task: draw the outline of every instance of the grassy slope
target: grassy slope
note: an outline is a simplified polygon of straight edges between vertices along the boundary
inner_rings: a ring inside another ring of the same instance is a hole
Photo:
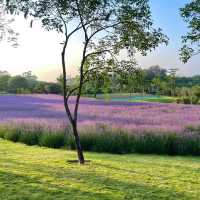
[[[141,99],[137,100],[131,100],[127,99],[127,101],[134,102],[150,102],[165,103],[176,103],[176,99],[177,99],[176,97],[164,96],[160,95],[162,96],[159,96],[159,98],[147,98],[147,97],[143,99],[141,96]],[[117,94],[118,93],[114,94],[116,93],[112,94],[108,94],[109,96],[109,98],[114,98],[118,97],[118,98],[122,97],[120,98],[126,97],[124,98],[129,98],[130,94],[128,93],[123,93],[119,94],[121,93]],[[101,94],[102,95],[97,95],[97,99],[104,99],[105,97],[105,95]],[[132,96],[137,95],[135,96],[139,95],[139,96],[142,94],[137,94],[137,93]]]
[[[145,99],[144,102],[151,102],[166,103],[176,103],[176,98],[174,97],[161,96],[160,98],[153,98]]]
[[[164,103],[176,103],[176,98],[175,97],[161,96],[158,98],[146,98],[142,100],[143,99],[139,100],[131,100],[131,102],[149,102]]]
[[[16,200],[23,200],[27,199],[44,200],[67,200],[65,199],[75,200],[79,199],[90,200],[98,199],[105,200],[125,199],[138,200],[160,200],[164,199],[169,200],[196,200],[200,199],[200,158],[188,157],[146,156],[140,155],[122,155],[124,156],[104,154],[88,153],[85,156],[92,161],[83,167],[76,164],[68,164],[66,160],[75,158],[75,153],[71,151],[48,149],[49,148],[29,147],[21,144],[17,144],[2,140],[0,140],[0,199],[5,200],[9,199]]]

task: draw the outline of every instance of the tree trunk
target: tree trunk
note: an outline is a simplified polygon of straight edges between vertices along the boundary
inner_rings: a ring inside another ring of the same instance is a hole
[[[78,159],[80,164],[84,164],[85,161],[84,160],[83,151],[81,146],[80,139],[78,134],[77,125],[78,124],[74,123],[74,120],[71,114],[71,112],[68,106],[68,99],[66,98],[67,94],[66,87],[66,72],[65,57],[65,53],[69,38],[66,35],[66,39],[61,56],[62,58],[63,77],[63,91],[64,105],[66,112],[67,115],[72,126],[77,150]]]
[[[84,156],[83,154],[83,150],[81,144],[80,139],[77,128],[77,125],[73,123],[72,125],[74,137],[75,139],[76,146],[78,159],[80,164],[84,164],[85,162]]]

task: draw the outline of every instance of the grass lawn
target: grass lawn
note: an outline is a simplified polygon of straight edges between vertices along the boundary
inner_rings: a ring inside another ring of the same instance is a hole
[[[200,158],[194,157],[177,157],[146,155],[115,155],[91,153],[86,153],[86,158],[92,161],[84,166],[73,164],[66,163],[66,159],[74,159],[76,155],[74,151],[58,150],[36,147],[31,147],[21,144],[12,143],[4,140],[0,140],[0,199],[3,200],[51,200],[93,200],[97,199],[106,200],[163,200],[161,199],[170,200],[196,200],[200,199]]]
[[[178,98],[168,96],[156,95],[144,95],[144,96],[140,94],[133,94],[130,98],[130,94],[126,93],[119,94],[115,93],[117,94],[113,93],[115,94],[108,94],[109,99],[107,99],[108,100],[112,101],[112,100],[116,101],[120,101],[135,102],[149,102],[166,103],[176,103],[176,99]],[[97,99],[104,99],[106,100],[105,94],[104,96],[102,93],[101,95],[97,95]]]
[[[146,102],[150,102],[165,103],[176,103],[176,98],[175,97],[161,96],[158,98],[148,98],[143,101]]]

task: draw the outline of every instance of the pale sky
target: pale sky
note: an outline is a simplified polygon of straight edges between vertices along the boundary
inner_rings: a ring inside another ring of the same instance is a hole
[[[14,48],[4,41],[0,43],[0,70],[6,70],[12,74],[20,74],[26,71],[31,70],[40,80],[53,81],[55,80],[61,72],[61,58],[60,56],[62,45],[59,44],[62,42],[62,35],[52,31],[50,32],[44,31],[36,21],[32,29],[29,26],[29,21],[24,20],[22,16],[17,16],[12,26],[15,31],[19,33],[18,41],[19,45],[18,48]],[[136,56],[139,66],[146,68],[153,65],[159,65],[162,67],[167,69],[172,68],[179,68],[179,75],[191,76],[192,75],[200,74],[200,55],[194,57],[186,64],[182,64],[179,59],[179,50],[181,46],[181,35],[187,32],[186,24],[182,20],[179,15],[179,8],[183,7],[184,3],[190,0],[151,0],[151,4],[153,17],[156,26],[162,28],[164,33],[167,34],[170,39],[170,44],[167,46],[161,46],[147,56],[143,57],[139,55]],[[75,75],[77,71],[77,67],[79,63],[81,50],[81,45],[80,36],[78,35],[72,39],[69,45],[67,61],[68,60],[67,70],[69,75]]]

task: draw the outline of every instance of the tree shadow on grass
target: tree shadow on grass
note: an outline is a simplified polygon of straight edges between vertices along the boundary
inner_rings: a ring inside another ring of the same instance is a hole
[[[134,181],[134,174],[130,174],[132,181],[124,179],[123,174],[115,176],[115,173],[120,173],[120,171],[113,172],[108,166],[101,166],[105,169],[100,169],[100,167],[95,165],[90,167],[79,166],[71,168],[67,168],[55,166],[55,167],[44,165],[46,164],[29,164],[20,162],[20,166],[23,166],[16,172],[9,172],[12,170],[2,169],[0,171],[0,196],[2,200],[13,199],[28,199],[33,200],[37,199],[47,200],[56,199],[85,200],[97,199],[104,200],[121,200],[125,199],[150,200],[181,200],[185,199],[190,200],[194,199],[187,194],[175,191],[171,188],[157,185],[153,185],[142,180],[139,182]],[[122,179],[118,179],[121,175]],[[16,162],[12,164],[18,164]]]
[[[76,199],[84,200],[97,199],[108,200],[113,198],[108,195],[109,194],[94,193],[82,190],[78,187],[74,188],[73,186],[67,185],[63,185],[62,187],[62,183],[59,187],[59,181],[58,184],[53,184],[48,181],[43,180],[35,177],[36,178],[29,177],[24,175],[20,175],[13,173],[4,171],[0,171],[0,199],[3,200],[26,200],[24,199],[31,200],[68,200],[66,199],[73,200],[78,200]]]

